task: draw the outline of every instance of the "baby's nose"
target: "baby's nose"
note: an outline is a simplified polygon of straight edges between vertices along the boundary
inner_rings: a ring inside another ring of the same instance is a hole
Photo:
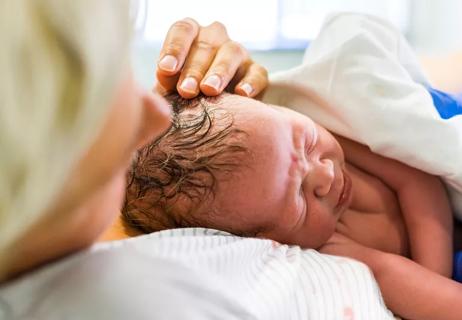
[[[328,159],[321,159],[316,165],[313,169],[312,183],[313,183],[315,195],[319,197],[323,197],[328,194],[332,186],[333,182],[335,178],[334,165],[333,161]]]

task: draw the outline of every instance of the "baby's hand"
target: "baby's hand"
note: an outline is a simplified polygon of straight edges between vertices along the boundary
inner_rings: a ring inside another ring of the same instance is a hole
[[[186,18],[176,22],[171,26],[165,39],[157,66],[157,82],[155,90],[163,94],[177,90],[180,95],[185,98],[193,98],[201,92],[209,96],[216,96],[228,87],[230,91],[245,96],[254,97],[262,91],[268,84],[268,78],[266,69],[251,60],[246,49],[229,38],[225,27],[220,22],[215,22],[205,27],[200,26],[197,22],[190,18]]]
[[[334,232],[334,233],[327,241],[323,246],[319,248],[319,251],[326,254],[337,255],[345,256],[346,254],[346,248],[355,243],[351,239],[337,232]]]
[[[341,256],[352,258],[360,261],[366,264],[373,270],[377,269],[377,265],[381,266],[381,261],[384,259],[385,253],[362,245],[351,239],[337,232],[335,232],[331,237],[319,250],[322,253]]]

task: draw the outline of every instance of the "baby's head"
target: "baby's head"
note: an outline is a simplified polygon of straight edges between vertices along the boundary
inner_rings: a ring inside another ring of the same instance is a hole
[[[172,104],[174,115],[173,124],[169,131],[138,152],[128,176],[128,184],[123,213],[125,221],[145,232],[150,232],[179,227],[205,227],[223,230],[239,235],[269,238],[283,243],[296,244],[308,248],[318,248],[333,234],[338,217],[346,209],[347,203],[339,202],[345,185],[350,181],[344,170],[344,158],[342,150],[336,140],[330,133],[307,117],[286,108],[264,104],[258,101],[231,94],[224,94],[214,98],[201,97],[191,100],[184,100],[175,95],[167,97]]]

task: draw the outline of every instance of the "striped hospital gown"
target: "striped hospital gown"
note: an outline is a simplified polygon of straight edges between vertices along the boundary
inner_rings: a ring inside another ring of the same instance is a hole
[[[378,287],[368,267],[361,263],[349,259],[321,254],[314,250],[303,250],[296,246],[281,245],[271,240],[254,239],[237,237],[224,232],[209,229],[195,228],[162,231],[145,236],[146,242],[128,240],[113,242],[108,246],[133,246],[145,254],[158,256],[179,261],[209,277],[241,305],[257,319],[311,319],[315,320],[330,319],[354,320],[365,319],[394,319],[392,313],[385,307]]]
[[[189,320],[210,319],[235,319],[288,320],[295,319],[330,320],[371,320],[394,319],[383,303],[378,287],[369,269],[364,265],[350,259],[324,255],[312,250],[302,250],[296,246],[281,245],[273,241],[239,237],[211,229],[191,228],[164,231],[129,239],[98,244],[86,251],[48,266],[10,283],[0,288],[0,319],[68,320],[79,319],[117,320],[138,319],[185,319]]]

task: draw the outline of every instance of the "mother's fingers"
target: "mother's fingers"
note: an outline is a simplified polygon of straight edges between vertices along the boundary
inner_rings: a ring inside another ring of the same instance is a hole
[[[263,91],[267,87],[268,83],[268,74],[266,69],[260,65],[252,62],[248,68],[245,75],[235,87],[234,90],[237,94],[249,97],[254,97]]]
[[[215,22],[208,26],[201,28],[198,36],[191,46],[190,51],[185,63],[178,82],[177,91],[185,98],[191,98],[197,96],[199,92],[199,85],[210,66],[214,60],[218,50],[229,40],[225,27],[221,23]]]
[[[201,83],[200,88],[203,93],[210,96],[214,96],[220,94],[230,82],[236,74],[240,66],[245,65],[250,61],[247,51],[239,44],[233,41],[228,41],[222,45],[217,53],[213,62],[203,80]]]
[[[181,69],[189,52],[191,45],[199,33],[199,26],[197,22],[189,17],[176,22],[170,27],[160,53],[160,58],[158,64],[158,77],[172,76]]]
[[[194,19],[186,18],[173,24],[168,33],[162,48],[157,70],[157,88],[165,93],[171,92],[176,89],[183,98],[192,98],[198,95],[200,91],[209,96],[219,95],[226,88],[233,88],[236,93],[246,96],[254,97],[266,87],[268,80],[266,70],[252,61],[247,51],[239,44],[229,39],[226,29],[222,23],[215,22],[205,27],[200,27]]]

